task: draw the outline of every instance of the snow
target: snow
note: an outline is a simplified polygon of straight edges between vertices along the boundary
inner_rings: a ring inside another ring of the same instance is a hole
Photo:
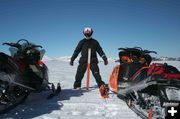
[[[62,91],[59,95],[50,100],[45,99],[50,92],[35,93],[31,93],[25,102],[9,112],[5,114],[0,115],[0,118],[7,119],[64,119],[119,119],[140,119],[140,117],[135,114],[132,110],[128,108],[125,102],[117,98],[116,94],[110,93],[110,98],[105,100],[101,98],[97,85],[93,76],[91,74],[90,87],[90,91],[88,92],[83,88],[81,92],[73,89],[73,84],[76,71],[78,64],[79,63],[75,62],[74,66],[69,66],[69,62],[65,61],[66,57],[58,60],[49,60],[48,56],[45,61],[45,62],[49,68],[49,74],[50,82],[54,82],[56,86],[59,81],[61,83]],[[113,69],[118,63],[110,62],[106,67],[101,61],[99,64],[101,75],[103,80],[107,83],[110,75]],[[176,66],[180,69],[180,62],[177,61],[167,62],[167,63]],[[86,81],[86,74],[82,82],[82,88],[85,87]]]
[[[46,55],[45,55],[42,60],[45,61],[50,61],[54,60],[58,61],[69,62],[71,58],[71,56],[70,56],[56,57],[52,58]],[[108,58],[109,63],[110,62],[112,62],[116,61],[117,58],[110,58],[112,57]],[[79,55],[75,60],[75,62],[78,62],[80,58]],[[99,62],[102,62],[104,60],[100,57],[98,57]]]
[[[46,55],[44,55],[42,59],[44,61],[48,61],[53,60],[53,59]]]

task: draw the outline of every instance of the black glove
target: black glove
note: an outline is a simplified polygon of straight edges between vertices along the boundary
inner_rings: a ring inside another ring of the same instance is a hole
[[[106,60],[108,59],[104,60],[104,65],[107,65],[108,64],[108,60]]]
[[[73,64],[73,60],[71,60],[69,64],[72,66],[73,66],[74,62]]]
[[[105,56],[103,57],[104,63],[104,65],[107,65],[108,63],[107,57]]]

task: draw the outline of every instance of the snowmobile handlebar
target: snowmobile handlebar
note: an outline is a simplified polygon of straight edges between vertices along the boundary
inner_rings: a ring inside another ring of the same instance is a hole
[[[140,47],[135,47],[131,48],[118,48],[118,50],[127,51],[137,51],[142,53],[143,54],[147,54],[152,53],[157,54],[157,52],[155,51],[144,50]]]
[[[42,48],[42,46],[40,45],[36,45],[29,42],[29,41],[25,39],[21,39],[17,41],[17,44],[21,44],[19,43],[23,41],[27,43],[29,48],[39,48],[37,47]]]
[[[136,50],[142,51],[144,50],[140,47],[136,47],[130,48],[125,47],[127,48],[118,48],[118,50],[122,50],[127,51],[133,50],[131,51]]]
[[[44,48],[40,45],[28,44],[30,45],[26,46],[26,49],[30,49],[39,48]]]
[[[20,44],[21,41],[25,41],[27,44],[26,49],[31,49],[36,48],[40,47],[38,48],[44,48],[40,45],[37,45],[29,43],[30,42],[25,39],[21,39],[19,40],[15,43],[8,43],[6,42],[1,45],[6,45],[17,48],[20,50],[22,49],[22,44]]]
[[[154,51],[143,50],[143,53],[146,54],[152,53],[157,54],[157,53],[158,52]]]
[[[6,43],[6,42],[1,45],[7,45],[13,47],[15,47],[19,49],[21,48],[21,45],[16,43]]]

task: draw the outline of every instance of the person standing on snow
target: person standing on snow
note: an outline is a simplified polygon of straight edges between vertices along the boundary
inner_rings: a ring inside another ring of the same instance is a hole
[[[97,53],[101,56],[104,61],[104,64],[107,65],[108,63],[108,62],[107,58],[98,41],[94,39],[91,37],[93,33],[93,32],[92,28],[86,27],[83,31],[85,38],[80,41],[77,46],[72,56],[70,61],[70,65],[74,66],[73,65],[73,63],[76,58],[81,51],[81,57],[79,61],[79,65],[77,69],[76,76],[75,75],[74,89],[80,88],[81,87],[81,83],[82,79],[83,78],[87,68],[88,54],[88,49],[91,48],[91,61],[90,68],[92,72],[93,76],[94,76],[99,88],[105,88],[105,83],[102,81],[101,76],[99,71],[98,62]]]

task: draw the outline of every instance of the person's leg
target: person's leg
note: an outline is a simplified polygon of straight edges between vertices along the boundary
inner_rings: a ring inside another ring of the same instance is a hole
[[[99,72],[99,68],[97,64],[98,63],[94,63],[92,64],[91,65],[91,69],[92,73],[95,78],[99,88],[100,93],[103,98],[108,98],[109,97],[108,94],[108,88],[102,80]]]
[[[86,73],[87,64],[85,63],[80,63],[77,69],[76,76],[75,75],[74,89],[78,88],[76,87],[81,87],[81,82],[84,76],[85,71]]]
[[[100,75],[99,68],[97,64],[98,63],[92,63],[90,67],[93,75],[94,76],[96,81],[98,85],[99,88],[102,84],[105,84],[102,80]]]

